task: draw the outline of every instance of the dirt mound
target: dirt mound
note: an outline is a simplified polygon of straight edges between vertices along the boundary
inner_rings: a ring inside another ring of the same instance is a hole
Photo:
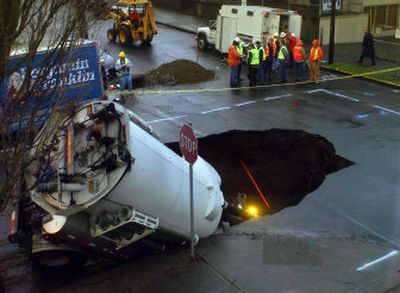
[[[200,65],[189,60],[181,59],[169,63],[165,63],[156,69],[147,74],[144,79],[145,86],[148,86],[160,84],[171,84],[171,82],[166,83],[162,81],[165,80],[167,76],[170,81],[172,76],[175,80],[175,84],[186,84],[203,82],[208,81],[213,79],[215,75],[214,71],[205,69]]]
[[[247,203],[256,205],[262,209],[261,213],[272,214],[288,206],[296,205],[309,193],[315,190],[322,184],[326,175],[339,170],[353,163],[337,155],[333,144],[321,136],[308,133],[303,131],[275,129],[264,131],[232,131],[220,134],[207,136],[199,139],[199,154],[216,168],[222,179],[222,188],[225,197],[228,201],[235,202],[238,194],[247,194]],[[271,205],[271,209],[266,209],[249,177],[242,166],[241,161],[245,164]],[[166,145],[179,154],[179,146],[176,142]]]

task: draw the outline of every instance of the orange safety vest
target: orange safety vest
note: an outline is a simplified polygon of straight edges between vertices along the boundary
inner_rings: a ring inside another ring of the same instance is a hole
[[[323,53],[321,48],[319,47],[313,47],[310,52],[310,61],[320,61],[322,59]]]
[[[269,51],[269,47],[268,44],[267,44],[264,49],[265,51],[265,56],[268,57],[269,57],[270,53]]]
[[[274,38],[272,42],[273,54],[274,58],[276,55],[276,50],[277,48],[276,43],[276,39]]]
[[[236,66],[240,64],[240,56],[236,47],[237,46],[231,45],[228,50],[228,65],[231,66]]]
[[[300,46],[296,45],[293,49],[293,59],[296,61],[304,61],[305,57],[303,55],[301,51],[302,47],[303,46]]]

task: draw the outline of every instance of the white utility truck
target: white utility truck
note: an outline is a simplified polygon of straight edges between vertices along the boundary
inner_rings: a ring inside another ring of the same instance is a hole
[[[141,247],[163,250],[168,243],[181,243],[190,239],[189,170],[187,162],[157,139],[152,133],[151,128],[132,112],[115,103],[104,101],[93,101],[68,112],[52,116],[38,134],[30,155],[33,160],[25,175],[25,186],[30,192],[30,198],[20,211],[24,216],[13,213],[14,229],[16,229],[15,219],[24,220],[23,230],[31,229],[33,259],[44,265],[57,266],[73,262],[90,253],[129,258]],[[214,233],[220,222],[225,201],[220,186],[222,179],[211,165],[200,157],[193,166],[194,186],[194,201],[195,239],[206,237]],[[43,149],[52,149],[49,155],[42,157]],[[15,241],[18,237],[17,231],[11,231]]]
[[[301,35],[302,16],[295,11],[258,6],[223,5],[220,10],[216,20],[210,22],[210,26],[206,27],[199,27],[197,33],[197,42],[199,49],[204,50],[210,47],[214,47],[219,51],[226,54],[229,46],[236,37],[239,37],[242,42],[247,43],[258,41],[266,41],[271,37],[287,28],[290,33],[295,33],[298,39]]]

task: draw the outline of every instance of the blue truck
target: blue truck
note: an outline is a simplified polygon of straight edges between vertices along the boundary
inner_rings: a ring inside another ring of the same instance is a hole
[[[13,52],[8,64],[8,76],[3,82],[0,89],[0,94],[2,106],[4,110],[13,112],[17,118],[12,128],[22,128],[27,125],[28,121],[20,118],[29,115],[33,112],[39,112],[36,116],[36,123],[39,125],[45,122],[50,111],[53,107],[60,107],[72,102],[86,102],[92,100],[100,99],[104,94],[103,84],[98,55],[98,49],[96,43],[89,41],[83,41],[79,43],[69,46],[65,49],[61,50],[44,48],[39,50],[32,60],[26,57],[27,54],[22,50]],[[28,96],[24,97],[23,102],[19,101],[15,103],[14,96],[19,89],[23,84],[25,79],[30,80],[30,86],[36,90]],[[25,78],[30,74],[30,78]]]

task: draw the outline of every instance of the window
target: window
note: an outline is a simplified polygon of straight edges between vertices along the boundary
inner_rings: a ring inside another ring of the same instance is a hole
[[[378,6],[376,9],[376,25],[378,26],[385,25],[386,11],[386,6]]]
[[[247,11],[247,15],[249,16],[253,16],[254,14],[254,12],[252,11]]]
[[[385,30],[392,30],[396,28],[397,26],[398,5],[389,5],[385,6],[377,6],[375,9],[375,23],[376,27]]]
[[[238,12],[238,10],[234,8],[230,11],[234,14],[237,14]]]
[[[388,8],[388,14],[387,21],[387,25],[393,27],[397,27],[397,21],[398,9],[398,5],[390,5]]]

